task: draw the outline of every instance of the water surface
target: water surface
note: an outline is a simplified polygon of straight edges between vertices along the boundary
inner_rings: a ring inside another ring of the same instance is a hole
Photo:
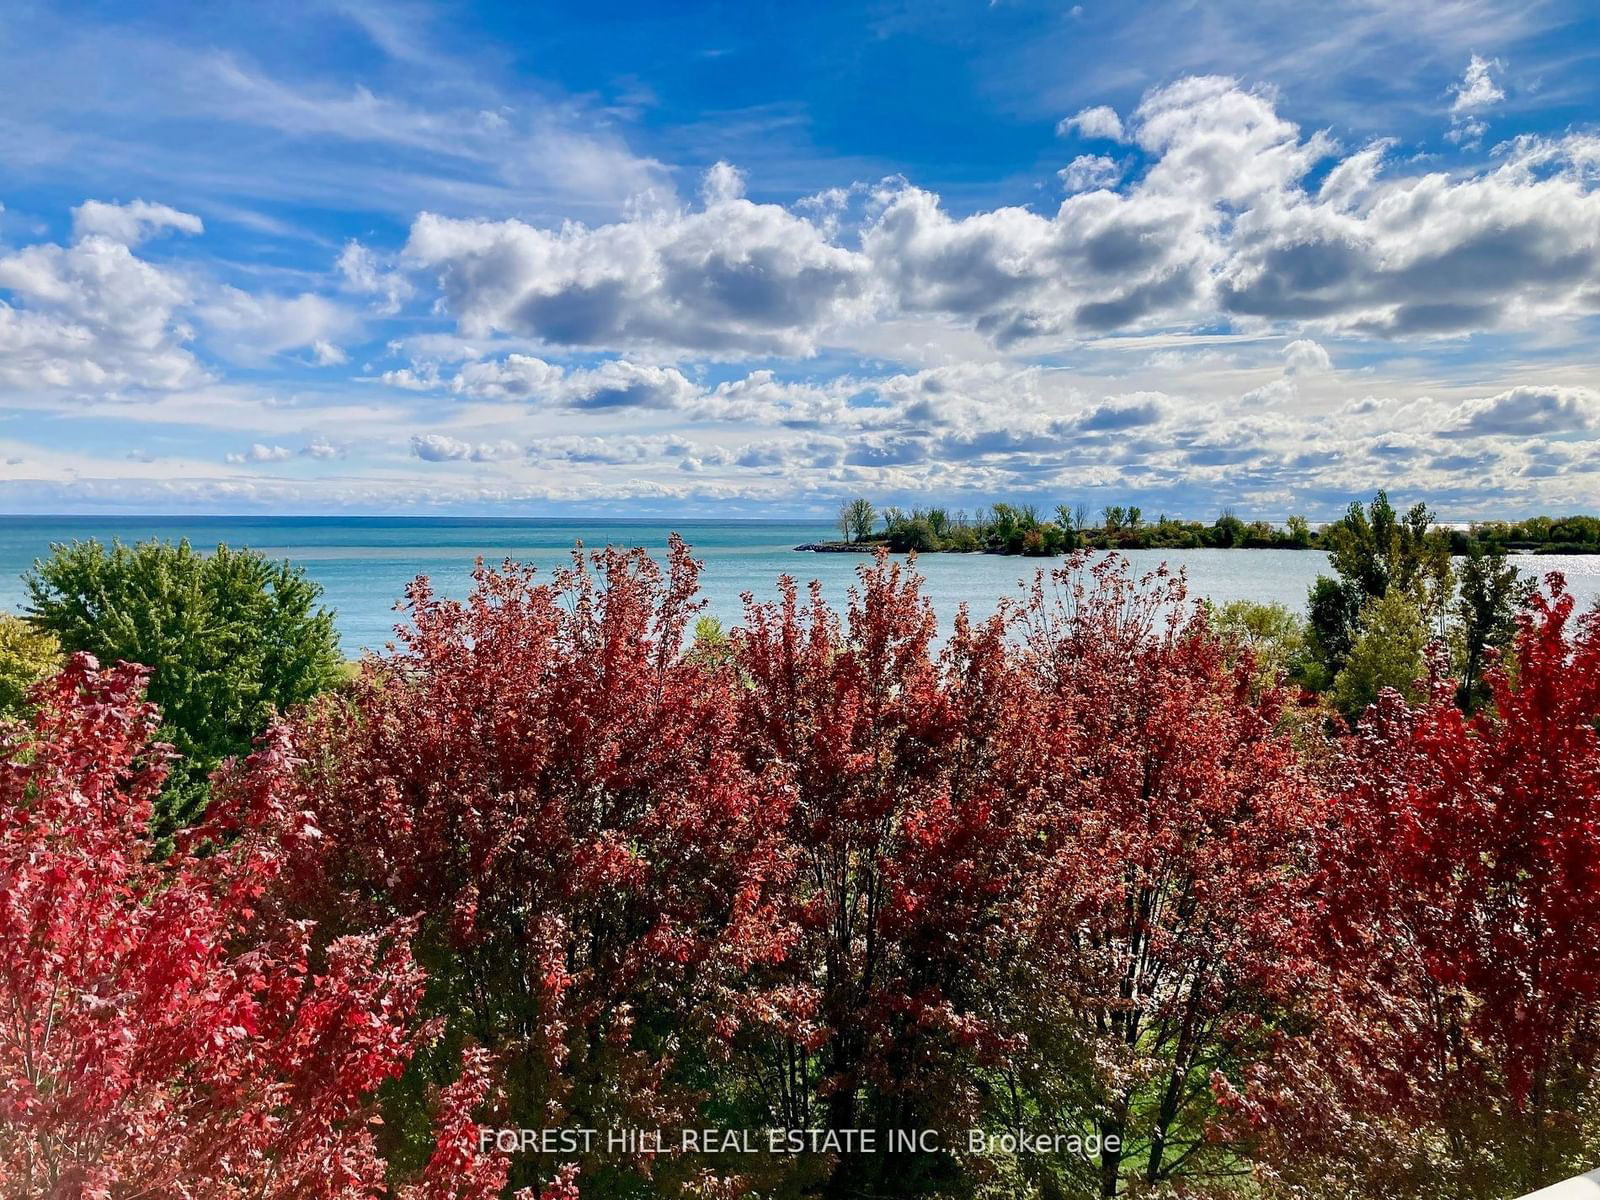
[[[711,611],[731,626],[741,615],[740,593],[747,590],[771,599],[779,575],[821,580],[828,600],[841,606],[863,555],[794,553],[793,546],[836,536],[829,525],[808,522],[687,520],[678,522],[515,518],[230,517],[68,517],[0,516],[0,610],[17,610],[27,602],[20,577],[57,542],[93,537],[101,539],[187,538],[198,547],[245,546],[299,563],[325,589],[325,601],[334,609],[346,653],[383,646],[400,615],[393,609],[406,584],[420,574],[431,576],[438,591],[457,596],[465,593],[475,558],[512,558],[546,569],[563,564],[577,541],[595,549],[606,544],[639,545],[659,553],[675,529],[705,562],[701,588]],[[1314,577],[1328,568],[1321,552],[1274,550],[1149,550],[1127,555],[1137,571],[1151,570],[1163,562],[1186,570],[1192,593],[1222,602],[1240,598],[1283,603],[1299,611]],[[932,554],[918,559],[929,597],[943,624],[965,603],[980,617],[992,611],[999,596],[1011,594],[1047,560],[976,554]],[[1583,604],[1600,598],[1600,556],[1522,556],[1517,564],[1530,572],[1562,570]]]

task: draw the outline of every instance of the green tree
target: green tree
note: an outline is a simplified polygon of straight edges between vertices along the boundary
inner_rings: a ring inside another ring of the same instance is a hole
[[[848,530],[846,534],[847,539],[859,542],[870,536],[877,521],[877,513],[871,502],[864,498],[858,497],[848,502],[841,512],[841,525],[848,513]]]
[[[693,644],[696,649],[716,650],[726,646],[729,640],[722,622],[717,616],[706,614],[696,619],[692,630]]]
[[[692,629],[692,641],[686,656],[696,661],[707,664],[723,663],[729,660],[731,653],[731,641],[721,620],[714,615],[704,614],[696,619]]]
[[[1021,553],[1024,537],[1029,526],[1024,511],[1016,506],[1001,501],[993,505],[989,531],[989,540],[992,547],[1007,553]]]
[[[1345,516],[1325,529],[1322,540],[1338,579],[1320,576],[1311,589],[1309,618],[1313,650],[1318,656],[1322,678],[1332,680],[1339,672],[1360,634],[1359,622],[1370,601],[1383,598],[1394,588],[1407,593],[1427,624],[1440,621],[1453,590],[1449,535],[1433,526],[1434,514],[1422,503],[1415,504],[1403,517],[1397,514],[1384,491],[1379,491],[1368,507],[1352,502]]]
[[[1214,523],[1211,536],[1213,545],[1222,548],[1234,548],[1244,545],[1247,534],[1247,525],[1230,510],[1223,511]]]
[[[65,652],[89,651],[107,665],[123,659],[150,667],[149,698],[160,706],[165,724],[160,735],[184,756],[172,771],[157,808],[156,831],[162,837],[198,818],[209,795],[208,776],[224,758],[245,752],[275,713],[304,702],[339,682],[343,668],[331,612],[316,605],[322,590],[291,563],[270,561],[255,552],[218,546],[214,555],[200,554],[185,541],[175,544],[152,540],[132,546],[92,540],[52,546],[52,557],[38,562],[26,578],[32,623],[56,636]]]
[[[1395,587],[1382,596],[1368,601],[1361,613],[1358,636],[1353,641],[1347,662],[1334,679],[1332,698],[1335,706],[1351,720],[1357,719],[1385,688],[1394,688],[1413,703],[1421,698],[1416,682],[1427,674],[1425,655],[1430,638],[1428,620],[1411,594]]]
[[[1424,503],[1417,503],[1402,517],[1398,516],[1384,491],[1379,491],[1365,512],[1359,503],[1352,503],[1343,518],[1326,529],[1325,540],[1333,567],[1340,577],[1357,585],[1367,597],[1379,598],[1395,585],[1413,594],[1425,616],[1431,619],[1439,614],[1452,591],[1449,539],[1444,531],[1433,528],[1434,514]]]
[[[1363,600],[1360,589],[1326,576],[1319,576],[1310,588],[1307,610],[1307,660],[1304,675],[1307,686],[1319,692],[1331,687],[1335,676],[1347,660],[1357,631]]]
[[[927,515],[915,512],[911,517],[898,520],[889,531],[890,548],[897,552],[932,552],[942,549],[941,541]]]
[[[1253,682],[1259,694],[1275,683],[1280,677],[1297,673],[1305,652],[1306,641],[1305,622],[1283,604],[1236,600],[1211,610],[1212,627],[1230,645],[1249,652],[1254,662]]]
[[[0,719],[25,716],[28,710],[27,699],[31,688],[58,670],[62,658],[60,644],[53,635],[12,614],[0,612]]]
[[[1537,587],[1535,581],[1524,577],[1508,562],[1505,548],[1474,543],[1470,547],[1460,571],[1460,594],[1454,609],[1457,623],[1455,633],[1458,686],[1457,703],[1467,712],[1477,711],[1491,696],[1483,677],[1491,650],[1506,650],[1512,643],[1516,630],[1516,614]]]
[[[1287,521],[1287,530],[1289,539],[1294,546],[1300,548],[1306,548],[1312,545],[1313,537],[1308,520],[1302,515],[1291,515]]]

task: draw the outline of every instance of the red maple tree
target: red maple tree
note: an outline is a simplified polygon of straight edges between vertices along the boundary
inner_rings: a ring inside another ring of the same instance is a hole
[[[745,624],[732,637],[732,657],[739,670],[738,719],[746,762],[777,764],[793,797],[785,832],[797,869],[789,901],[802,934],[785,964],[790,1004],[772,1038],[753,1047],[748,1064],[773,1112],[790,1125],[956,1130],[973,1122],[982,1098],[973,1065],[997,1061],[1009,1040],[994,1016],[992,993],[1012,937],[1005,919],[1025,876],[1019,861],[1029,828],[1021,793],[1005,791],[994,761],[1009,752],[1015,719],[1002,621],[973,626],[963,614],[942,653],[933,653],[935,620],[914,572],[879,555],[861,574],[842,623],[814,588],[803,606],[792,580],[782,580],[780,601],[760,605],[747,596]],[[892,1194],[924,1194],[937,1181],[916,1176],[907,1160],[847,1156],[834,1163],[828,1187],[839,1195],[871,1186]],[[913,1165],[937,1172],[941,1164],[924,1160]],[[886,1169],[893,1179],[867,1178]]]
[[[1454,704],[1450,681],[1438,678],[1427,702],[1413,708],[1391,692],[1364,718],[1342,757],[1333,820],[1321,840],[1319,969],[1300,981],[1314,1022],[1305,1035],[1286,1039],[1275,1067],[1262,1066],[1238,1110],[1261,1130],[1261,1156],[1292,1181],[1308,1171],[1406,1195],[1436,1188],[1463,1196],[1499,1196],[1533,1189],[1590,1166],[1597,1139],[1582,1113],[1593,1103],[1600,1056],[1600,977],[1594,970],[1600,914],[1600,612],[1578,617],[1558,575],[1521,621],[1511,661],[1489,675],[1493,700],[1470,719]]]
[[[1237,661],[1187,600],[1184,582],[1161,571],[1136,582],[1123,559],[1076,557],[1038,580],[1019,610],[1027,684],[1038,696],[1030,729],[1040,767],[1019,784],[1039,793],[1052,848],[1018,917],[1031,937],[1013,1004],[1030,1043],[1012,1067],[1046,1129],[1088,1124],[1103,1137],[1092,1186],[1103,1196],[1175,1182],[1190,1196],[1227,1188],[1240,1164],[1217,1126],[1214,1081],[1237,1072],[1264,1040],[1264,1025],[1283,1009],[1283,982],[1300,952],[1304,912],[1299,882],[1319,809],[1317,793],[1282,722],[1282,694],[1252,682],[1253,663]]]
[[[695,616],[698,565],[675,538],[665,571],[641,550],[582,555],[546,583],[522,567],[480,568],[464,603],[438,598],[421,579],[409,591],[410,624],[396,653],[369,662],[350,699],[331,700],[296,724],[293,744],[307,765],[295,782],[296,803],[313,813],[323,837],[307,851],[292,903],[342,929],[364,931],[415,918],[417,952],[432,974],[426,1009],[446,1023],[445,1046],[466,1037],[494,1052],[508,1120],[518,1127],[674,1128],[695,1125],[706,1079],[743,1023],[772,1011],[774,999],[744,984],[759,966],[782,958],[793,937],[775,902],[792,870],[781,840],[787,802],[774,773],[744,763],[733,744],[735,679],[717,656],[684,654],[687,624]],[[519,1153],[510,1164],[512,1185],[572,1187],[558,1169],[575,1159],[582,1178],[649,1175],[660,1189],[695,1183],[696,1164],[659,1161],[649,1150],[596,1145],[588,1153]],[[454,1062],[446,1055],[418,1077],[447,1080]]]
[[[125,664],[103,670],[82,653],[38,693],[38,714],[30,729],[13,725],[0,734],[0,1134],[0,1195],[20,1198],[245,1197],[290,1200],[381,1195],[386,1176],[370,1125],[376,1088],[399,1073],[429,1030],[413,1019],[423,986],[402,928],[316,944],[310,926],[287,920],[263,899],[295,846],[316,838],[316,826],[281,802],[290,765],[282,739],[272,739],[254,756],[250,779],[166,860],[155,857],[148,825],[171,752],[151,741],[159,716],[143,699],[144,670]],[[452,1196],[492,1196],[496,1187],[451,1191]]]

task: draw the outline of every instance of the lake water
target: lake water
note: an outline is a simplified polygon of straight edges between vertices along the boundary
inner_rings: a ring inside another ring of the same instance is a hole
[[[26,602],[20,576],[56,542],[93,537],[101,539],[188,538],[196,547],[245,546],[301,564],[324,588],[326,602],[336,610],[344,649],[350,654],[388,642],[398,615],[393,608],[406,583],[420,574],[430,576],[441,593],[464,595],[477,555],[495,562],[508,556],[546,569],[563,563],[576,540],[595,548],[609,543],[663,549],[672,529],[682,534],[705,564],[701,585],[711,611],[730,626],[741,616],[740,593],[747,590],[769,599],[781,574],[821,581],[829,601],[841,605],[863,556],[793,552],[794,545],[836,536],[831,528],[820,523],[735,521],[641,521],[493,518],[197,517],[0,517],[0,610],[18,610]],[[1327,569],[1325,556],[1317,552],[1192,550],[1132,552],[1129,557],[1137,571],[1151,570],[1164,561],[1187,572],[1192,593],[1222,602],[1240,598],[1281,602],[1299,611],[1314,576]],[[943,622],[966,602],[977,616],[990,613],[999,597],[1013,593],[1045,560],[974,554],[932,555],[918,559],[928,595]],[[1564,571],[1571,589],[1585,605],[1600,597],[1600,556],[1524,556],[1517,564],[1529,572]]]

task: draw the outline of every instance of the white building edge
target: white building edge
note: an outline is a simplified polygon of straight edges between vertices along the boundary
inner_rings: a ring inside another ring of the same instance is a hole
[[[1520,1200],[1600,1200],[1600,1169],[1588,1173],[1544,1188],[1520,1198]]]

